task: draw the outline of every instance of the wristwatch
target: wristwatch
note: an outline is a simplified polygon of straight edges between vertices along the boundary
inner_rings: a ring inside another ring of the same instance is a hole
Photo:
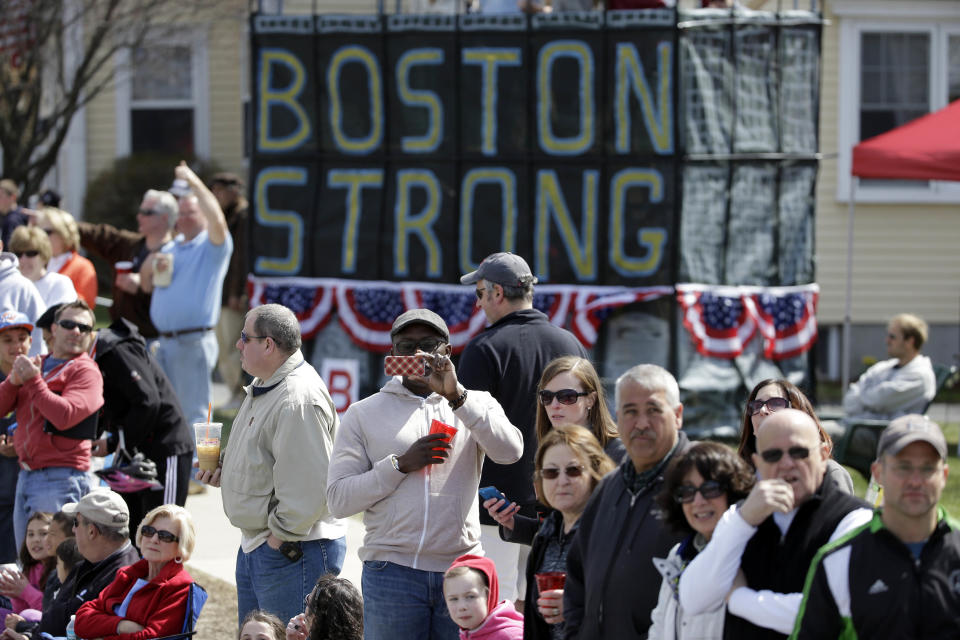
[[[399,459],[399,458],[396,454],[392,454],[391,453],[390,458],[392,465],[396,471],[400,472]]]

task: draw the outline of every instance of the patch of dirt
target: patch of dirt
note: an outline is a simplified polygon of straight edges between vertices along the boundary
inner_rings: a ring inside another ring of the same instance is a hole
[[[237,640],[237,594],[235,586],[225,581],[221,580],[194,567],[187,563],[187,569],[191,575],[208,592],[208,599],[200,614],[197,624],[196,634],[193,640]]]

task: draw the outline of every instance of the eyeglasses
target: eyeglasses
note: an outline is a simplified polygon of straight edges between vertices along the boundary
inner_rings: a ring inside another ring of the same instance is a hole
[[[747,406],[751,416],[759,413],[765,405],[770,412],[775,412],[790,407],[790,403],[787,398],[779,397],[772,397],[765,400],[758,400],[750,401]]]
[[[584,467],[580,466],[572,465],[561,470],[560,468],[544,468],[539,471],[541,478],[548,480],[553,480],[558,478],[562,471],[568,478],[573,478],[581,476],[584,472]]]
[[[143,525],[141,528],[141,534],[143,538],[151,539],[155,534],[159,539],[162,542],[168,543],[179,542],[179,537],[169,531],[157,529],[149,525]]]
[[[31,251],[15,252],[14,251],[14,255],[19,259],[23,257],[33,258],[38,256],[40,252],[35,250],[29,250]]]
[[[760,453],[761,458],[766,462],[772,464],[780,461],[784,453],[784,449],[768,449]],[[795,446],[788,449],[786,453],[794,460],[806,459],[810,453],[810,449],[806,447]]]
[[[156,215],[162,213],[158,210],[154,209],[139,208],[138,213],[145,216],[149,216]]]
[[[706,501],[724,495],[725,490],[723,484],[712,480],[703,482],[698,488],[692,485],[682,485],[676,488],[673,493],[674,500],[678,503],[684,504],[693,502],[698,491]]]
[[[560,404],[568,405],[572,405],[576,403],[579,397],[589,395],[590,392],[579,392],[573,389],[562,389],[555,392],[554,391],[544,390],[539,391],[539,399],[544,406],[550,405],[555,397]]]
[[[270,336],[263,336],[249,335],[244,332],[246,331],[241,331],[240,335],[240,339],[243,344],[247,344],[252,340],[256,339],[260,340],[268,338]]]
[[[394,349],[398,355],[414,355],[418,350],[427,353],[432,353],[446,343],[444,340],[436,338],[425,338],[419,341],[405,340],[398,341],[394,345]]]
[[[91,325],[81,323],[67,319],[57,321],[57,324],[66,330],[70,331],[76,329],[81,333],[90,333],[95,328]]]

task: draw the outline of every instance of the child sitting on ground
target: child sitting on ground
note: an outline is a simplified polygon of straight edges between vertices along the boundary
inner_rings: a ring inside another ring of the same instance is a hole
[[[238,636],[238,640],[284,640],[284,628],[281,620],[273,614],[257,609],[255,609],[247,614],[242,622]]]
[[[35,512],[30,517],[27,524],[26,534],[19,555],[20,570],[8,570],[0,573],[0,594],[9,597],[12,607],[8,610],[0,609],[0,614],[5,618],[8,613],[19,613],[27,609],[40,610],[42,606],[43,592],[47,579],[56,562],[55,555],[48,553],[45,543],[52,514],[41,512]]]
[[[455,560],[444,576],[443,590],[450,617],[460,628],[460,640],[523,640],[523,619],[512,603],[507,601],[499,602],[499,588],[495,565],[491,559],[472,555],[463,555]]]

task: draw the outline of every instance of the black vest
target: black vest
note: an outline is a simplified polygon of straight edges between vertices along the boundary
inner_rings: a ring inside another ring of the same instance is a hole
[[[741,563],[749,588],[757,590],[767,589],[780,593],[802,593],[807,572],[816,553],[827,542],[842,519],[854,509],[869,507],[866,503],[839,490],[834,483],[825,479],[816,493],[800,507],[785,536],[781,536],[781,532],[772,515],[764,520],[744,550]],[[740,640],[746,638],[771,639],[783,639],[788,637],[772,630],[757,626],[728,612],[725,617],[724,638]]]

